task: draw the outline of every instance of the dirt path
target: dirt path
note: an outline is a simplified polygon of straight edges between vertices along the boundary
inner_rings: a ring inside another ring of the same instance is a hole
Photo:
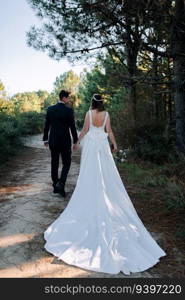
[[[7,163],[1,168],[0,181],[0,277],[61,277],[66,278],[89,277],[95,278],[96,277],[126,278],[133,277],[161,277],[157,274],[150,274],[150,270],[146,272],[138,273],[127,276],[121,273],[117,275],[110,275],[103,273],[91,272],[76,267],[70,266],[54,257],[45,251],[43,233],[48,226],[56,219],[66,206],[74,189],[79,170],[80,152],[78,151],[73,154],[71,168],[68,177],[66,188],[68,194],[65,200],[59,195],[53,194],[51,185],[50,174],[50,155],[49,150],[44,148],[42,144],[40,135],[38,135],[26,140],[26,146],[18,156]]]

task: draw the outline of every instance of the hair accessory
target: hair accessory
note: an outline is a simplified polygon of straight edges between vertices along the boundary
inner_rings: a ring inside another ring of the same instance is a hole
[[[98,100],[98,99],[95,98],[95,96],[93,96],[92,100],[100,102],[104,101],[103,100],[103,99]]]

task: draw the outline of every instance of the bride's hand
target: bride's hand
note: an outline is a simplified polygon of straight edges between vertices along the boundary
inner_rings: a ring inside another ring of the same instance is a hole
[[[117,145],[114,144],[113,146],[113,150],[111,151],[116,152],[118,151]]]
[[[77,144],[73,144],[73,152],[75,149],[76,151],[78,147]]]
[[[80,144],[78,141],[76,144],[73,144],[73,150],[77,150]]]

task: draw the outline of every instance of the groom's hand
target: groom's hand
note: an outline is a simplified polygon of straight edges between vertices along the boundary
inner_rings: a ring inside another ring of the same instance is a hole
[[[48,147],[49,145],[48,141],[44,142],[45,147]]]
[[[78,148],[78,143],[74,144],[73,145],[73,150],[77,150]]]

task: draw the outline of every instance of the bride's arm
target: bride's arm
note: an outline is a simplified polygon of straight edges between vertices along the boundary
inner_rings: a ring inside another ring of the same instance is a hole
[[[117,151],[117,144],[112,130],[111,125],[110,119],[109,115],[108,115],[106,123],[106,130],[110,139],[111,143],[112,143],[114,148],[113,151]]]
[[[85,118],[83,128],[79,136],[77,143],[79,144],[82,139],[87,132],[88,132],[90,124],[89,115],[89,114],[87,111]]]

